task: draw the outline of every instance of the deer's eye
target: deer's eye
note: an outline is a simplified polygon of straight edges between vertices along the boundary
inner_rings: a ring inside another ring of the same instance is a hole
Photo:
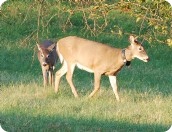
[[[143,50],[142,49],[142,47],[139,47],[139,51]]]
[[[48,58],[51,56],[48,54],[47,57]]]

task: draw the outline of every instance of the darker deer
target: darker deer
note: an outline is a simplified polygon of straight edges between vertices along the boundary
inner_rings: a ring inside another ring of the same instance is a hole
[[[56,49],[56,44],[49,40],[47,40],[45,41],[39,45],[40,44],[37,44],[38,50],[38,59],[40,63],[42,70],[43,77],[44,83],[44,88],[48,83],[48,77],[49,79],[49,84],[52,85],[53,83],[53,71],[58,58],[57,53],[55,49]]]
[[[138,42],[135,37],[131,35],[129,38],[130,45],[126,48],[122,49],[116,48],[103,44],[85,39],[74,36],[70,36],[65,38],[60,39],[57,43],[57,49],[61,62],[63,63],[61,69],[60,69],[56,72],[55,83],[55,92],[59,91],[58,90],[60,80],[62,76],[66,73],[66,77],[67,81],[69,84],[75,97],[78,97],[78,94],[72,80],[73,73],[76,65],[78,67],[81,69],[94,73],[94,89],[89,96],[90,97],[94,96],[96,92],[100,89],[100,84],[101,76],[104,75],[108,76],[114,93],[116,97],[117,101],[119,101],[119,97],[117,88],[116,79],[117,74],[122,68],[125,64],[129,65],[131,61],[135,58],[137,58],[145,62],[149,62],[149,58],[141,43]]]

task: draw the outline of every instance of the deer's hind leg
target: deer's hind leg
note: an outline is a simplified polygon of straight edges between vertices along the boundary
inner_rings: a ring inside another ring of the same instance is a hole
[[[55,73],[55,92],[57,93],[58,92],[60,80],[63,75],[67,72],[67,65],[65,61],[64,61],[61,68]]]
[[[99,92],[100,86],[101,74],[99,73],[94,73],[94,89],[89,96],[90,98],[94,96],[95,94],[95,92],[96,94],[98,90]]]
[[[78,94],[72,80],[73,74],[75,67],[76,64],[72,63],[68,63],[67,66],[68,71],[67,69],[67,71],[66,78],[71,88],[72,92],[76,98],[77,96],[78,98]]]

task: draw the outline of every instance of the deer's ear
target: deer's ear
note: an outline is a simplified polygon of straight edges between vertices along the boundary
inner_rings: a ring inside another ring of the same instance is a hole
[[[41,51],[40,45],[38,44],[37,43],[38,50]]]
[[[47,48],[49,51],[53,51],[56,45],[55,43],[51,45]]]
[[[135,37],[132,35],[130,35],[129,38],[130,44],[133,45],[135,44],[135,41],[137,41],[137,37]]]
[[[133,37],[135,36],[131,35],[129,36],[129,40],[131,44],[134,43],[135,38]]]

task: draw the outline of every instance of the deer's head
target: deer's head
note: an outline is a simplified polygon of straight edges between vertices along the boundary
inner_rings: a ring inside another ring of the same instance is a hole
[[[132,59],[137,58],[145,62],[148,62],[149,60],[149,58],[142,44],[139,42],[137,40],[134,36],[131,35],[129,38],[130,44],[131,44],[128,48],[130,51],[130,55]]]
[[[50,45],[48,48],[46,48],[38,44],[37,45],[39,52],[39,59],[42,65],[45,66],[50,65],[48,64],[52,61],[50,60],[54,58],[52,58],[52,53],[55,47],[55,44]]]

